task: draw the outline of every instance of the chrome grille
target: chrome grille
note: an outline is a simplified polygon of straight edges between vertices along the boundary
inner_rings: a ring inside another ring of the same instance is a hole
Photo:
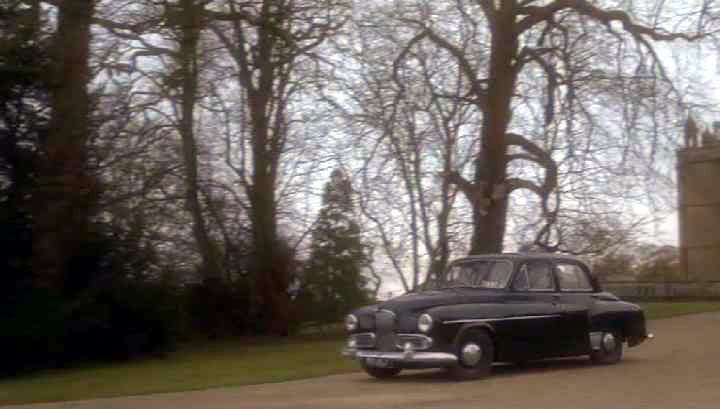
[[[376,338],[377,349],[381,351],[392,351],[396,349],[395,344],[395,336],[394,334],[396,317],[392,311],[386,310],[380,310],[375,314]]]
[[[358,325],[360,329],[369,329],[373,328],[374,324],[374,317],[372,314],[368,314],[362,313],[364,314],[358,314],[358,321],[359,319]]]
[[[351,335],[354,341],[355,348],[373,348],[375,345],[375,334],[371,333],[362,333],[358,334]]]
[[[432,345],[433,342],[432,339],[424,335],[416,334],[398,334],[396,338],[396,347],[403,349],[405,348],[406,344],[410,344],[412,350],[422,350],[429,349]]]

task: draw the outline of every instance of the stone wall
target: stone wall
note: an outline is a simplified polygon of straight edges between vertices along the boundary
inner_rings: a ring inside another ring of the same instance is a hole
[[[694,147],[678,151],[678,181],[680,256],[682,266],[689,280],[709,281],[720,280],[720,145]]]
[[[698,300],[720,300],[720,281],[704,282],[649,282],[623,281],[621,282],[606,282],[600,283],[603,289],[612,293],[624,300],[631,301],[675,301]]]

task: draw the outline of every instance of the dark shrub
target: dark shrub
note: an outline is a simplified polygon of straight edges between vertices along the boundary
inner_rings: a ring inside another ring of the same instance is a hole
[[[177,290],[157,283],[115,279],[95,288],[89,289],[78,298],[66,305],[65,326],[63,333],[63,342],[66,346],[65,358],[75,361],[85,359],[128,359],[139,355],[164,351],[172,347],[177,339],[184,331],[184,315],[182,298]]]
[[[116,234],[100,225],[95,240],[89,243],[82,255],[71,260],[66,283],[65,327],[63,337],[66,348],[66,357],[72,361],[83,359],[125,359],[148,353],[158,352],[171,348],[179,335],[183,334],[185,323],[184,302],[179,289],[152,277],[148,273],[152,255],[140,248],[136,242]]]
[[[125,359],[144,354],[161,352],[170,349],[185,330],[184,297],[178,288],[159,281],[148,274],[148,254],[140,250],[133,242],[99,229],[85,247],[84,253],[70,261],[64,288],[51,290],[36,288],[12,274],[3,275],[0,295],[4,295],[0,310],[0,376],[36,369],[71,364],[87,360]]]
[[[242,279],[230,284],[213,285],[209,283],[201,283],[187,287],[187,307],[190,329],[196,335],[207,335],[211,337],[217,337],[229,335],[238,335],[253,332],[254,321],[251,310],[252,299],[249,285],[246,280]]]
[[[62,336],[63,328],[63,300],[54,293],[38,289],[27,288],[5,298],[0,309],[0,369],[0,375],[10,375],[23,371],[57,365],[61,360],[64,353]]]

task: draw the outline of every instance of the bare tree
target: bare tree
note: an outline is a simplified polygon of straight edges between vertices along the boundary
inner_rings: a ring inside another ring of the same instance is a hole
[[[122,75],[114,74],[113,79],[101,84],[93,91],[94,107],[91,119],[94,124],[89,149],[91,168],[103,184],[103,193],[98,203],[98,208],[102,209],[104,221],[112,225],[114,230],[135,242],[148,253],[153,253],[155,263],[152,267],[152,274],[165,275],[172,272],[173,276],[165,276],[176,282],[194,281],[196,271],[202,260],[192,235],[192,220],[183,206],[185,195],[182,151],[178,146],[176,128],[163,120],[148,114],[137,95],[138,89],[136,82],[141,81],[143,76],[129,73]]]
[[[201,259],[200,271],[204,282],[215,285],[227,277],[223,260],[223,255],[211,234],[210,214],[202,199],[199,152],[199,140],[197,120],[199,116],[197,108],[204,96],[199,82],[207,51],[203,49],[202,37],[206,19],[204,11],[208,1],[182,0],[175,2],[155,3],[141,0],[124,7],[115,8],[113,4],[105,4],[98,16],[92,21],[108,32],[110,41],[120,40],[118,55],[99,62],[99,68],[105,76],[113,77],[124,74],[129,76],[121,81],[113,81],[116,87],[127,87],[127,81],[132,81],[133,109],[142,111],[146,118],[153,117],[157,123],[165,122],[170,129],[174,128],[179,136],[181,150],[183,197],[185,208],[191,218],[190,226],[195,248]],[[168,137],[173,137],[173,133],[164,133]]]
[[[347,19],[350,4],[344,0],[310,1],[291,1],[269,0],[253,3],[230,0],[222,2],[221,12],[208,10],[205,15],[213,21],[211,29],[224,46],[234,63],[245,115],[241,120],[247,121],[249,153],[247,162],[228,161],[248,198],[252,238],[251,270],[256,272],[256,289],[261,301],[259,309],[263,314],[267,332],[286,335],[290,321],[289,278],[287,267],[279,264],[281,248],[277,230],[277,198],[278,176],[288,136],[288,109],[290,98],[303,87],[303,77],[295,77],[304,64],[314,64],[318,58],[312,51],[334,34]]]
[[[395,20],[384,15],[381,9],[357,14],[351,33],[338,51],[353,63],[335,78],[346,91],[342,99],[327,91],[326,98],[332,102],[346,123],[345,131],[354,137],[355,161],[361,164],[356,171],[362,183],[359,188],[361,209],[368,222],[368,232],[383,252],[380,263],[386,263],[407,292],[417,288],[426,276],[442,273],[454,249],[458,249],[457,238],[462,237],[463,226],[454,215],[456,190],[443,175],[470,163],[470,157],[461,145],[474,143],[467,136],[477,123],[471,104],[454,96],[463,91],[467,84],[448,53],[431,45],[406,44],[403,35],[408,31]]]
[[[578,180],[596,175],[609,180],[623,172],[621,179],[601,194],[606,198],[616,194],[624,195],[630,200],[641,195],[638,184],[646,184],[659,158],[660,139],[676,122],[663,120],[682,110],[681,96],[673,86],[657,50],[662,42],[701,40],[717,30],[716,5],[706,2],[686,6],[683,13],[659,3],[654,14],[647,18],[630,10],[613,9],[612,5],[582,0],[557,0],[548,2],[507,0],[480,0],[475,3],[419,1],[389,9],[387,15],[414,32],[404,33],[407,49],[416,51],[428,43],[448,53],[463,75],[467,86],[454,96],[470,103],[482,117],[472,178],[465,177],[462,171],[444,172],[445,177],[462,191],[472,206],[474,229],[470,253],[502,252],[507,224],[511,193],[517,192],[517,198],[532,202],[538,208],[534,242],[550,251],[567,251],[570,239],[563,232],[573,211],[595,213],[598,208],[613,209],[613,202],[601,207],[590,194],[581,192],[590,185]],[[463,43],[460,33],[472,33],[475,40]],[[602,179],[595,179],[595,185],[603,185]],[[614,103],[603,105],[600,98]],[[406,51],[401,57],[412,56]]]
[[[38,161],[38,188],[34,195],[33,260],[33,269],[39,284],[53,288],[62,288],[66,262],[80,251],[83,240],[87,239],[90,227],[90,217],[94,212],[99,189],[96,181],[87,171],[87,146],[89,130],[89,101],[87,89],[90,78],[88,66],[91,22],[95,5],[94,0],[66,0],[57,4],[58,18],[54,49],[56,54],[49,74],[51,95],[51,120],[47,141],[41,146],[42,154]]]
[[[182,140],[184,166],[185,174],[186,204],[193,220],[193,232],[203,260],[204,279],[210,283],[218,284],[224,279],[225,274],[220,253],[209,236],[200,201],[200,190],[198,180],[198,156],[195,132],[195,106],[198,100],[198,46],[203,25],[203,12],[206,1],[186,0],[181,0],[177,12],[176,32],[179,37],[179,48],[177,52],[177,58],[179,65],[177,73],[181,82],[181,112],[179,130]]]

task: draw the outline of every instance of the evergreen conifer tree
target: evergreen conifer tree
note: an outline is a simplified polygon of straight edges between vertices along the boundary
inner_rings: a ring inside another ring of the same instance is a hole
[[[332,172],[330,180],[326,185],[323,197],[323,206],[319,214],[317,224],[312,234],[311,255],[304,269],[303,282],[298,295],[298,300],[306,320],[312,321],[329,322],[337,321],[351,309],[368,301],[369,293],[365,287],[367,280],[362,274],[369,261],[360,237],[360,228],[354,217],[354,206],[351,179],[341,170],[337,169]]]

